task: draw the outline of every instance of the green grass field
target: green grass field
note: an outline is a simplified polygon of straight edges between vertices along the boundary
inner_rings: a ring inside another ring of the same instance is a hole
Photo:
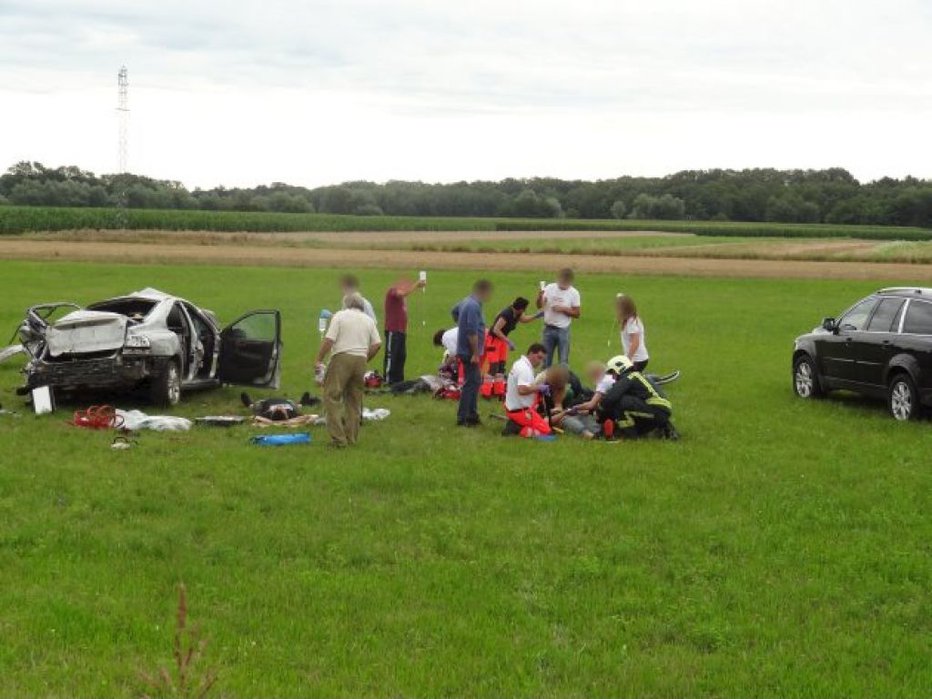
[[[70,230],[171,230],[249,232],[378,231],[510,231],[521,232],[573,230],[610,231],[655,231],[690,233],[707,236],[818,238],[846,237],[886,240],[932,240],[932,229],[908,227],[694,221],[601,220],[585,219],[536,219],[344,215],[217,211],[0,206],[0,234]]]
[[[120,453],[108,448],[111,436],[67,427],[65,410],[46,417],[0,415],[0,639],[0,696],[136,696],[142,692],[136,672],[169,663],[177,582],[187,584],[191,617],[211,640],[205,661],[220,670],[216,696],[669,696],[925,697],[930,689],[932,486],[928,457],[932,425],[893,423],[881,405],[846,397],[805,404],[791,393],[789,365],[792,338],[880,283],[593,276],[579,279],[585,313],[574,329],[573,364],[616,352],[609,308],[621,288],[640,301],[656,370],[683,369],[683,378],[670,392],[683,441],[628,444],[536,443],[499,438],[495,422],[474,432],[454,429],[454,404],[419,398],[372,397],[367,404],[393,410],[388,422],[366,426],[358,449],[333,453],[318,427],[311,447],[264,449],[247,445],[253,428],[140,435],[138,448]],[[295,396],[310,386],[318,310],[336,304],[336,271],[1,262],[0,328],[14,330],[26,305],[45,300],[90,301],[150,285],[189,297],[229,320],[247,308],[274,306],[285,314],[285,393]],[[409,375],[433,370],[437,358],[428,338],[477,274],[437,272],[426,294],[412,299]],[[180,412],[188,416],[241,410],[233,388],[188,396]],[[532,294],[539,275],[499,274],[496,308],[518,293]],[[19,410],[17,365],[0,364],[0,401]],[[366,272],[363,287],[377,304],[393,272]],[[534,325],[516,331],[521,346],[535,338]]]

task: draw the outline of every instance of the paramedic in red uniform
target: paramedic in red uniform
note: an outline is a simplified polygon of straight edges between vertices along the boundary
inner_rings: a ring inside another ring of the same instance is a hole
[[[406,337],[408,321],[407,297],[416,290],[426,286],[426,281],[399,280],[388,289],[385,298],[384,308],[385,326],[385,350],[383,372],[388,385],[404,382],[404,369],[406,358]]]
[[[485,359],[488,364],[488,373],[494,376],[500,374],[504,375],[506,372],[509,349],[513,351],[515,347],[509,336],[519,323],[529,323],[543,317],[543,312],[530,316],[525,315],[530,302],[522,297],[518,297],[511,305],[500,312],[494,320],[487,338],[485,350]]]
[[[548,384],[536,382],[536,371],[543,363],[547,355],[547,350],[542,344],[536,343],[530,346],[526,354],[515,361],[508,377],[505,405],[508,418],[520,428],[519,434],[523,437],[533,437],[551,434],[551,429],[547,420],[536,409],[541,394],[546,394],[549,390]]]

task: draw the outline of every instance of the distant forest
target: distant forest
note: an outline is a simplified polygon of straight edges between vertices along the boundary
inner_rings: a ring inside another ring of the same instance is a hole
[[[186,189],[181,183],[128,174],[98,175],[72,166],[48,168],[37,162],[19,162],[0,175],[0,205],[185,209],[372,215],[502,217],[538,218],[690,220],[862,224],[932,227],[932,181],[912,178],[898,179],[885,178],[862,184],[844,169],[808,170],[778,170],[770,169],[685,171],[659,178],[631,177],[594,181],[541,178],[430,184],[419,182],[390,181],[386,183],[352,182],[312,189],[279,183],[251,188]]]

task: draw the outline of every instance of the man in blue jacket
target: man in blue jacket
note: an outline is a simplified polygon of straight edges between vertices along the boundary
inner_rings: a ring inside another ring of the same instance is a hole
[[[474,427],[480,424],[478,412],[478,400],[482,379],[481,371],[483,350],[485,343],[486,325],[483,316],[482,305],[490,300],[493,288],[490,281],[483,279],[475,282],[471,295],[467,297],[456,306],[453,313],[459,330],[457,346],[457,355],[464,368],[465,380],[462,386],[457,416],[457,426]]]

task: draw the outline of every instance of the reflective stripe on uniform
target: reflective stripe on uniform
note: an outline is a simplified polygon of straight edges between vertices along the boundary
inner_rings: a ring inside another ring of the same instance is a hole
[[[634,372],[630,374],[630,378],[638,380],[648,391],[650,395],[645,402],[649,405],[663,408],[672,412],[672,405],[670,401],[662,397],[651,383],[639,372]]]

